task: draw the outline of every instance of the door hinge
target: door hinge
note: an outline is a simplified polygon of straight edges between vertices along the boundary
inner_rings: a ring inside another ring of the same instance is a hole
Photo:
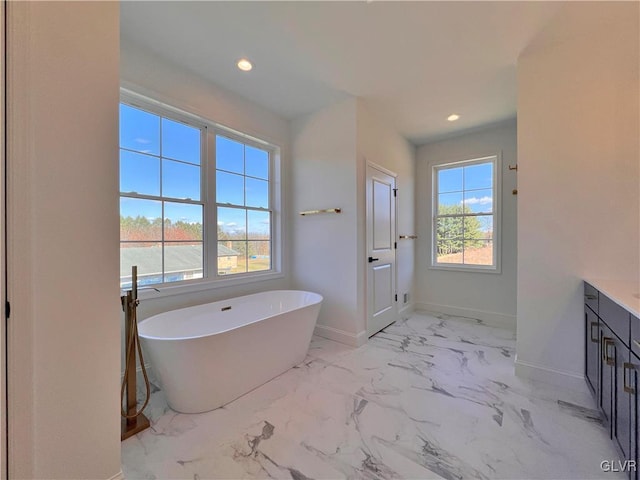
[[[5,303],[5,317],[8,318],[10,317],[11,310],[10,303],[11,302],[7,301]]]
[[[396,303],[398,300],[398,296],[399,295],[395,294],[395,299]]]
[[[393,192],[394,197],[397,197],[397,193],[398,189],[396,187],[395,189],[394,187]]]
[[[397,249],[397,242],[394,242],[394,249]]]

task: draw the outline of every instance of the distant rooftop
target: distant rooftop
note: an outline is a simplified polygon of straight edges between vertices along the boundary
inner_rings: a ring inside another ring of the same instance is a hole
[[[162,270],[162,262],[161,249],[157,247],[129,247],[125,248],[121,248],[120,261],[120,277],[126,277],[131,275],[131,265],[138,265],[138,275],[160,274]],[[165,245],[165,256],[164,260],[165,264],[165,273],[199,270],[202,270],[203,255],[201,246],[193,245]],[[218,243],[218,257],[235,256],[241,255],[240,253],[222,244]]]

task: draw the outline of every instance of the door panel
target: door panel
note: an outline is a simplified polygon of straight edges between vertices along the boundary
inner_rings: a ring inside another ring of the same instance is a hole
[[[630,430],[631,434],[630,439],[630,459],[636,461],[636,466],[638,463],[638,409],[639,404],[638,399],[638,370],[640,366],[640,360],[633,354],[631,354],[631,368],[628,373],[630,380],[632,391],[630,394]],[[630,479],[637,479],[638,475],[637,468],[629,474]]]
[[[395,178],[392,174],[372,165],[368,165],[366,177],[366,195],[367,289],[367,334],[371,336],[395,321],[397,314],[396,294],[395,290],[396,278],[396,262],[395,247],[396,235],[395,216],[396,210],[394,190],[395,186]]]
[[[373,225],[373,253],[379,250],[388,250],[392,248],[392,230],[391,223],[392,217],[391,213],[393,189],[393,185],[386,182],[383,182],[376,178],[372,178],[373,186],[373,213],[372,217]]]
[[[630,354],[629,350],[619,339],[614,337],[616,355],[615,366],[615,375],[614,379],[615,385],[613,431],[613,437],[622,452],[625,460],[630,458],[630,395],[625,389],[629,383],[628,366],[630,359]]]
[[[585,313],[586,333],[585,344],[586,358],[586,374],[587,384],[596,395],[599,387],[598,383],[599,348],[598,328],[599,330],[599,320],[596,314],[591,311],[589,307],[585,306]]]
[[[612,343],[614,336],[611,330],[602,322],[600,324],[600,333],[599,337],[600,343],[600,353],[602,368],[601,367],[600,383],[601,387],[600,392],[599,403],[605,418],[606,423],[609,428],[610,437],[612,433],[612,403],[615,395],[615,391],[612,387],[614,378],[615,368],[615,344]]]
[[[374,308],[374,315],[379,315],[388,309],[393,308],[393,298],[391,292],[393,288],[393,279],[392,264],[373,266],[373,272]]]

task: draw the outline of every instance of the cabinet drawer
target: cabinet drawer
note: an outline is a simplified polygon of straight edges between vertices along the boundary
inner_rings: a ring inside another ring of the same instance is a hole
[[[640,357],[640,320],[632,315],[631,314],[630,323],[631,333],[630,346],[632,351],[636,356]]]
[[[598,290],[586,282],[584,282],[584,300],[586,305],[587,305],[597,314],[599,313],[598,306],[599,294]]]
[[[604,295],[600,293],[599,298],[599,316],[623,342],[625,345],[629,346],[630,328],[630,313]]]

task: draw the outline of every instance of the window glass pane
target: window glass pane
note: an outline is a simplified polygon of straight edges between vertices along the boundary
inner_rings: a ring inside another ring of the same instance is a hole
[[[447,217],[443,218],[438,218],[436,222],[437,229],[436,236],[438,240],[443,239],[448,239],[460,237],[461,239],[463,236],[463,217]]]
[[[247,262],[246,257],[247,245],[246,241],[230,241],[222,241],[218,242],[218,275],[227,275],[239,273],[245,273],[247,270]]]
[[[457,239],[441,239],[437,241],[437,263],[449,263],[458,264],[462,263],[463,247],[463,240],[459,238]]]
[[[494,229],[493,231],[494,225],[493,216],[491,215],[476,216],[480,224],[481,238],[494,238]]]
[[[271,242],[267,241],[247,241],[247,250],[248,258],[247,256],[248,272],[268,270],[271,268],[270,255],[270,248]]]
[[[248,209],[247,214],[248,229],[247,238],[256,240],[261,239],[266,240],[270,239],[270,212],[254,211]]]
[[[232,140],[222,136],[216,136],[216,168],[227,171],[244,174],[244,144]]]
[[[174,243],[166,241],[164,251],[164,282],[172,282],[199,278],[203,278],[203,242]]]
[[[144,153],[148,153],[156,155],[160,154],[160,116],[120,103],[120,147],[135,150]]]
[[[219,207],[217,211],[218,213],[218,238],[221,240],[227,240],[246,239],[246,210],[244,209]]]
[[[191,163],[198,165],[200,164],[201,144],[201,130],[169,119],[162,118],[162,156]]]
[[[158,201],[121,197],[120,200],[120,239],[123,241],[149,241],[147,240],[160,241],[162,238],[162,203]]]
[[[452,193],[440,194],[438,197],[438,214],[442,215],[445,214],[462,214],[462,205],[463,195],[460,191],[460,193]]]
[[[162,282],[162,243],[131,243],[123,242],[120,246],[120,265],[121,287],[128,288],[132,286],[131,269],[134,265],[138,267],[138,285],[144,285],[158,283]]]
[[[459,191],[463,191],[463,170],[462,166],[457,168],[447,168],[438,170],[438,189],[440,193]]]
[[[216,173],[216,199],[217,203],[225,203],[243,206],[244,204],[244,176],[218,171]]]
[[[464,263],[468,265],[493,265],[493,241],[488,239],[473,239],[464,241]]]
[[[203,207],[199,205],[186,204],[170,202],[165,202],[164,207],[164,226],[165,230],[164,235],[165,241],[203,240]]]
[[[463,237],[466,239],[470,239],[485,238],[486,234],[482,230],[482,225],[478,217],[474,216],[469,216],[467,217],[463,217]]]
[[[133,193],[160,196],[160,159],[157,157],[136,153],[126,150],[120,150],[120,191],[124,193]]]
[[[493,210],[493,191],[489,189],[487,190],[477,190],[464,193],[464,203],[466,212],[481,213],[491,213]]]
[[[252,207],[269,208],[269,195],[268,182],[264,180],[260,180],[247,177],[245,178],[246,200],[246,205]]]
[[[245,167],[246,171],[245,174],[251,176],[268,180],[269,176],[269,153],[264,150],[249,146],[245,146]]]
[[[162,196],[183,199],[199,200],[201,188],[200,175],[200,167],[170,160],[162,160]]]
[[[485,189],[493,187],[493,162],[488,163],[485,163],[474,165],[464,167],[464,190],[479,189]]]

